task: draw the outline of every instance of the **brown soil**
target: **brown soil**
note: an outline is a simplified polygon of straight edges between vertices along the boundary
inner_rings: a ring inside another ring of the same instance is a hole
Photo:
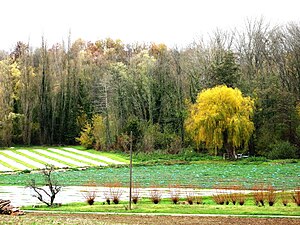
[[[78,224],[82,225],[97,224],[158,224],[162,225],[167,224],[195,224],[208,225],[215,224],[246,225],[250,224],[253,225],[267,225],[271,224],[282,225],[300,225],[300,219],[292,218],[260,218],[238,217],[228,216],[224,217],[216,216],[155,216],[121,215],[112,215],[90,214],[70,214],[48,213],[28,213],[23,216],[10,216],[0,215],[0,224],[44,224],[42,225],[51,224],[56,224],[73,225]]]

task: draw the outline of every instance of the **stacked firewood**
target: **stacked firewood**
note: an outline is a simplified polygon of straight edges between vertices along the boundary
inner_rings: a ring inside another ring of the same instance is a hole
[[[11,201],[9,200],[4,200],[0,199],[0,214],[15,215],[24,215],[24,212],[22,211],[17,207],[15,207],[11,205]]]

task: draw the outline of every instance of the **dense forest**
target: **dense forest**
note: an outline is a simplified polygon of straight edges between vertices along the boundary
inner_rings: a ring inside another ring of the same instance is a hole
[[[280,26],[271,26],[260,20],[248,23],[242,31],[224,31],[218,30],[211,34],[209,40],[198,40],[182,48],[170,48],[164,44],[152,44],[139,43],[125,44],[120,40],[105,39],[94,42],[79,40],[48,46],[46,37],[42,38],[41,47],[32,49],[27,43],[18,42],[11,52],[0,51],[0,146],[23,145],[58,145],[75,144],[80,141],[99,149],[113,149],[127,150],[131,131],[135,151],[153,151],[162,149],[174,154],[186,148],[201,152],[206,152],[205,146],[195,144],[185,131],[184,123],[188,113],[187,106],[196,101],[197,94],[203,90],[221,84],[240,89],[244,96],[249,96],[255,100],[255,110],[253,118],[255,129],[248,145],[239,150],[255,155],[272,156],[275,150],[290,155],[285,157],[299,157],[300,137],[300,28],[299,23],[291,23]]]

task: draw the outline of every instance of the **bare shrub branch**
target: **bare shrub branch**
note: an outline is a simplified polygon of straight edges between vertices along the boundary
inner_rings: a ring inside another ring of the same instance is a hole
[[[28,187],[34,191],[33,197],[35,197],[40,201],[48,206],[53,206],[54,201],[56,196],[61,190],[61,188],[62,188],[54,178],[52,173],[54,172],[55,168],[53,165],[46,165],[45,169],[41,170],[44,176],[44,185],[42,186],[46,186],[49,190],[46,190],[46,188],[38,187],[35,180],[34,179],[30,180],[27,186]],[[50,199],[45,199],[45,196],[49,198]]]

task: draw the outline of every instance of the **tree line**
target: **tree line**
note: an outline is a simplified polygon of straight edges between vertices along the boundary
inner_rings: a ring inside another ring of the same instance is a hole
[[[51,46],[43,39],[40,47],[34,49],[27,44],[19,41],[11,52],[0,51],[0,146],[9,146],[14,144],[31,145],[74,144],[81,140],[99,149],[116,148],[127,151],[131,131],[135,149],[141,151],[166,150],[171,153],[177,153],[182,147],[189,147],[199,151],[207,151],[204,145],[196,145],[185,130],[184,124],[188,114],[188,105],[196,102],[197,94],[203,90],[221,85],[240,89],[244,96],[249,96],[255,100],[254,125],[254,132],[247,146],[239,150],[258,155],[268,155],[276,148],[291,148],[299,157],[300,137],[299,115],[300,81],[300,27],[298,23],[291,23],[280,26],[270,26],[262,20],[247,21],[244,31],[224,31],[218,30],[211,34],[209,40],[198,40],[182,48],[170,48],[163,44],[150,43],[152,44],[139,43],[125,44],[120,40],[105,39],[92,42],[79,39],[73,42],[61,43]]]

